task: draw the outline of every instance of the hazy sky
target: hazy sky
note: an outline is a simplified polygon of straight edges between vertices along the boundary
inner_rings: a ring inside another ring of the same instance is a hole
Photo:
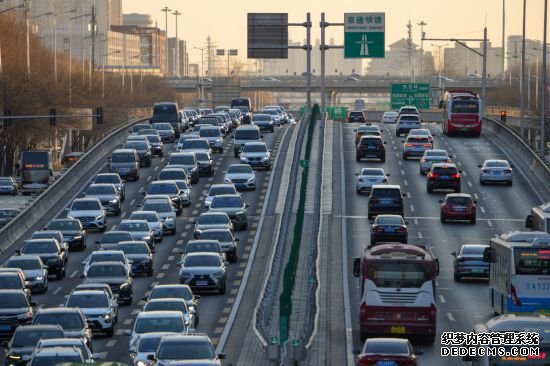
[[[197,1],[171,0],[123,0],[123,13],[136,12],[150,14],[161,29],[165,29],[165,17],[161,9],[165,6],[183,13],[178,19],[179,37],[187,40],[191,62],[200,62],[200,51],[192,48],[196,46],[203,47],[207,36],[210,35],[219,48],[239,48],[239,57],[246,57],[247,12],[288,12],[290,22],[303,22],[309,10],[312,18],[312,41],[320,37],[320,13],[324,11],[328,22],[343,22],[344,12],[385,12],[386,26],[386,46],[401,38],[407,38],[406,25],[410,19],[413,25],[413,41],[420,45],[420,27],[415,24],[423,21],[429,24],[424,28],[427,37],[438,38],[482,38],[484,25],[488,27],[488,38],[494,44],[500,47],[502,36],[502,0],[321,0],[202,0]],[[526,33],[528,38],[543,40],[543,10],[544,0],[527,0],[527,20]],[[506,35],[522,33],[522,0],[506,0]],[[343,27],[329,27],[327,31],[327,41],[333,37],[336,44],[341,44],[343,37]],[[305,27],[290,27],[289,35],[292,40],[301,41],[305,38]],[[168,34],[172,37],[175,33],[175,16],[171,14],[168,18]],[[431,41],[425,41],[425,49],[431,49]]]

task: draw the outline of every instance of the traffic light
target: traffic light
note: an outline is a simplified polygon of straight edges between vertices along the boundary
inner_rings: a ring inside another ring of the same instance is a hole
[[[96,121],[96,124],[103,124],[103,108],[101,107],[97,107],[96,109],[96,113],[95,117]]]
[[[4,111],[3,115],[6,116],[11,116],[12,114],[11,109],[4,109]],[[3,123],[4,127],[9,127],[10,125],[10,119],[3,119]]]
[[[50,117],[49,122],[50,120],[50,126],[55,126],[56,124],[56,109],[54,108],[50,108]]]

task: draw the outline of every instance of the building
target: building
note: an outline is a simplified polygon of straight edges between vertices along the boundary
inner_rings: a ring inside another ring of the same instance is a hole
[[[445,76],[453,78],[462,78],[472,74],[481,76],[483,69],[483,57],[469,49],[455,42],[454,47],[444,48],[444,64],[443,71]],[[487,77],[492,78],[496,78],[501,76],[502,68],[502,47],[493,47],[491,42],[487,42]],[[468,46],[483,55],[483,42],[480,42],[478,47]]]
[[[136,25],[144,27],[151,27],[153,24],[153,19],[151,15],[147,14],[133,13],[129,13],[131,14],[123,14],[123,24],[126,25]]]
[[[111,27],[111,31],[134,35],[140,37],[140,65],[144,68],[146,72],[164,76],[167,72],[166,67],[166,42],[165,33],[156,27],[136,25],[126,25],[114,25]]]
[[[371,58],[366,71],[367,75],[380,75],[405,76],[420,75],[420,53],[416,44],[402,37],[401,39],[389,45],[387,50],[385,52],[385,58],[378,59],[376,58]]]
[[[189,72],[188,68],[189,62],[188,57],[187,44],[185,40],[178,40],[174,37],[168,39],[168,76],[175,77],[179,76],[182,77],[187,77]],[[180,67],[176,67],[176,60],[178,61]],[[179,46],[176,48],[176,42],[179,42]],[[179,55],[176,59],[176,53],[179,53]]]

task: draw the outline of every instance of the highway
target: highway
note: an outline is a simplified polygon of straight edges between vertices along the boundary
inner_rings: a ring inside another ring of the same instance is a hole
[[[133,293],[134,298],[131,306],[119,306],[119,322],[115,327],[115,335],[111,338],[100,336],[93,338],[93,352],[101,354],[103,360],[130,363],[128,351],[129,338],[123,334],[125,329],[132,329],[134,319],[145,303],[141,300],[155,284],[179,283],[178,268],[176,263],[180,258],[178,252],[193,235],[192,222],[204,211],[204,199],[210,184],[223,182],[223,172],[230,164],[239,163],[238,159],[233,157],[231,137],[226,137],[224,153],[214,153],[215,171],[214,177],[201,177],[198,184],[192,186],[192,203],[177,219],[177,234],[164,237],[163,241],[157,244],[154,256],[154,277],[134,276]],[[257,226],[267,187],[272,171],[258,170],[256,174],[256,190],[242,193],[245,202],[249,204],[248,213],[249,230],[245,231],[237,231],[236,235],[239,239],[238,255],[240,260],[229,266],[226,295],[217,295],[201,294],[200,305],[200,322],[196,331],[209,334],[215,346],[222,331],[242,278]],[[57,307],[65,303],[66,298],[72,289],[81,282],[80,275],[83,269],[82,261],[98,246],[93,243],[103,234],[93,231],[88,231],[86,251],[80,252],[70,252],[66,278],[60,281],[50,280],[48,293],[41,295],[33,295],[33,300],[37,302],[37,308]],[[168,152],[175,151],[175,145],[165,144],[165,158],[154,157],[152,167],[142,169],[139,182],[126,182],[126,197],[120,217],[108,217],[108,230],[116,226],[121,219],[128,218],[143,198],[142,193],[164,166],[168,156]],[[272,160],[276,156],[282,136],[286,127],[276,128],[274,133],[264,133],[264,140],[273,151]],[[49,219],[65,217],[67,207],[75,197],[62,197],[62,209],[58,212],[53,212]],[[1,254],[0,258],[3,262],[14,251],[9,251]],[[97,172],[107,172],[106,164],[98,164],[102,167]],[[84,183],[77,192],[84,191],[90,181]],[[24,236],[30,238],[31,232]]]
[[[444,197],[444,192],[428,194],[426,190],[426,177],[419,174],[419,164],[418,159],[402,160],[401,155],[403,137],[396,137],[394,125],[383,125],[383,138],[386,142],[386,163],[375,161],[355,162],[354,131],[358,124],[335,124],[333,168],[337,171],[339,165],[343,166],[345,197],[345,221],[347,241],[342,244],[347,246],[349,273],[347,277],[353,329],[353,348],[360,348],[358,324],[358,305],[360,301],[359,280],[351,275],[353,257],[359,257],[370,239],[370,224],[366,217],[368,200],[368,195],[358,196],[355,191],[355,173],[363,167],[380,167],[390,174],[389,184],[399,184],[407,194],[405,201],[405,218],[409,225],[409,243],[430,246],[439,259],[441,270],[436,282],[437,318],[437,335],[435,344],[415,343],[424,353],[419,358],[420,364],[431,365],[464,365],[459,358],[443,359],[439,354],[439,335],[444,331],[471,331],[475,324],[484,322],[493,317],[493,312],[490,306],[487,281],[479,280],[454,282],[451,252],[458,250],[462,243],[488,243],[489,239],[506,231],[523,228],[526,216],[532,207],[547,201],[550,197],[545,197],[528,181],[529,169],[513,153],[495,145],[492,140],[483,135],[479,138],[459,137],[448,137],[443,135],[438,124],[424,123],[434,135],[434,148],[446,149],[449,153],[455,156],[454,160],[462,171],[462,192],[469,193],[478,201],[476,226],[463,223],[440,224],[438,200]],[[513,186],[491,185],[481,187],[478,180],[479,164],[490,158],[508,159],[515,166]],[[335,201],[340,188],[335,187]]]

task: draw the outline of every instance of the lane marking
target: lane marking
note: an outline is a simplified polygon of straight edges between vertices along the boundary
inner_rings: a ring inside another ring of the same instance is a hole
[[[440,302],[442,303],[446,303],[446,301],[443,295],[439,295]]]
[[[414,221],[415,225],[418,225],[418,219],[416,218],[414,218]]]
[[[405,184],[403,185],[408,186],[408,182],[405,178],[404,183]]]
[[[486,211],[485,210],[483,206],[480,206],[480,209],[483,214],[485,214]]]
[[[115,339],[111,339],[113,340],[109,340],[106,344],[106,347],[109,348],[111,348],[115,346],[117,342],[117,340]]]
[[[135,198],[131,200],[130,204],[132,207],[135,203],[136,199]]]
[[[417,234],[420,239],[424,238],[423,237],[422,233],[419,231]]]
[[[493,227],[493,225],[491,221],[487,221],[488,226]]]
[[[455,320],[451,313],[449,312],[446,313],[446,314],[449,320],[449,321],[454,322]]]
[[[173,255],[171,255],[167,257],[167,261],[173,261],[175,258],[175,256]]]
[[[479,197],[477,193],[474,193],[474,197],[477,201],[479,198]]]
[[[124,212],[120,215],[121,220],[122,219],[126,216],[126,214],[128,213]]]
[[[124,320],[123,323],[125,325],[131,325],[133,323],[134,319],[132,318],[128,318]]]
[[[467,181],[468,186],[471,188],[472,187],[472,183],[469,181]]]
[[[159,166],[155,166],[153,170],[156,171],[158,170]]]
[[[415,210],[413,205],[410,205],[410,208],[411,212],[414,212]]]
[[[59,287],[53,291],[53,294],[56,295],[62,290],[62,287]]]
[[[68,277],[73,278],[78,274],[78,270],[76,270]]]
[[[149,176],[146,178],[147,182],[150,182],[152,178],[151,174],[150,176]]]
[[[166,263],[168,264],[164,264],[161,269],[164,270],[168,270],[170,268],[170,264]]]
[[[195,209],[192,211],[192,215],[194,216],[198,214],[199,210]]]
[[[158,273],[156,278],[160,279],[164,278],[165,274],[166,273],[160,272],[162,273]]]
[[[402,175],[405,175],[405,173],[403,169],[400,170],[400,171]]]
[[[183,240],[181,239],[180,239],[176,241],[177,246],[178,245],[182,245],[183,244]],[[176,249],[175,247],[174,249]]]

